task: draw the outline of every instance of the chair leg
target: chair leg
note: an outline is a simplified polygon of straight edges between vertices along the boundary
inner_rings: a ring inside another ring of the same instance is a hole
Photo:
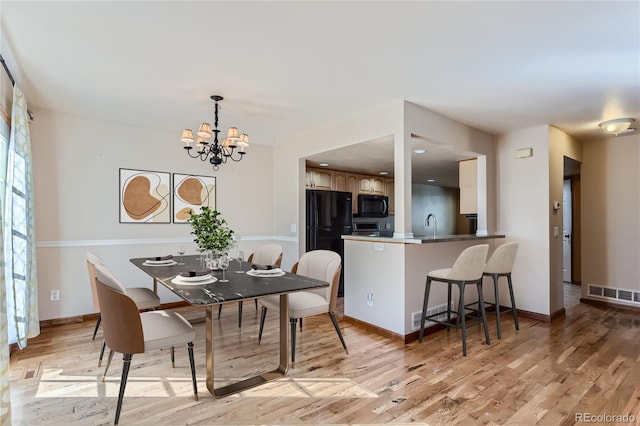
[[[123,366],[122,375],[119,394],[117,405],[116,413],[114,423],[114,425],[118,425],[120,413],[121,411],[126,384],[132,356],[132,354],[123,354]]]
[[[99,356],[98,367],[101,367],[104,353],[106,347],[106,343],[103,337],[100,354]]]
[[[94,331],[93,335],[92,340],[95,340],[96,335],[100,325],[101,321],[101,314],[99,313],[96,325]]]
[[[303,320],[301,317],[299,320],[299,328],[301,332],[303,329]]]
[[[242,320],[243,303],[244,302],[240,301],[238,303],[238,327],[241,328]]]
[[[499,292],[499,288],[498,284],[499,282],[499,278],[497,274],[492,274],[493,281],[494,285],[494,295],[496,314],[497,331],[497,335],[498,339],[501,339],[501,326],[500,317],[501,313],[500,311]]]
[[[337,321],[333,312],[328,312],[333,324],[336,331],[345,351],[348,355],[348,350]]]
[[[519,325],[517,315],[517,311],[515,301],[512,284],[511,276],[510,272],[507,276],[509,290],[511,302],[512,311],[514,319],[515,327],[516,330],[519,330]]]
[[[266,317],[267,309],[264,305],[263,307],[262,305],[261,314],[259,329],[258,344],[260,344],[261,340],[261,336],[262,336],[265,319]]]
[[[220,319],[221,311],[222,307],[222,303],[221,305],[220,303],[218,311],[218,315],[217,318]]]
[[[450,309],[451,303],[451,291],[452,285],[449,281],[448,285],[447,304],[447,323],[446,329],[448,333],[450,332],[450,328],[449,324],[451,323],[451,313]]]
[[[488,346],[490,344],[490,340],[485,307],[483,298],[482,283],[482,277],[477,283],[478,296],[479,300],[479,305],[480,315],[482,322],[484,330],[485,336],[485,340]]]
[[[194,395],[194,399],[198,402],[197,382],[196,377],[195,364],[194,360],[193,343],[189,341],[187,345],[188,349],[188,354],[189,358],[192,377]]]
[[[431,277],[427,276],[425,290],[421,320],[421,325],[419,335],[419,342],[422,342],[424,334],[424,329],[427,311],[429,297],[431,282],[432,281]]]
[[[459,304],[458,311],[459,323],[461,331],[462,338],[463,352],[463,356],[467,357],[466,338],[466,327],[464,299],[464,284],[458,284],[459,288]]]
[[[291,338],[291,360],[292,364],[295,363],[295,354],[296,334],[297,318],[290,318]]]
[[[171,346],[170,351],[171,362],[172,368],[175,368],[175,350],[174,346]]]
[[[112,360],[113,356],[113,350],[110,349],[107,362],[103,375],[102,379],[103,383],[106,379],[106,376]]]
[[[258,304],[257,299],[254,299],[254,300],[256,311],[258,310]]]

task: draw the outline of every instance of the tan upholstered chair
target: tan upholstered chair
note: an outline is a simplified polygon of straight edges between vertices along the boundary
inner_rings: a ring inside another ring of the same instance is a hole
[[[291,272],[297,274],[329,282],[331,286],[317,290],[296,292],[289,294],[289,310],[291,337],[291,362],[295,363],[296,328],[298,319],[321,314],[328,313],[335,329],[346,353],[348,353],[347,347],[334,314],[340,277],[342,268],[340,255],[332,251],[324,250],[315,250],[303,254],[299,260],[293,267]],[[260,342],[268,308],[279,312],[279,296],[267,296],[259,299],[258,303],[262,306],[259,333],[259,342]]]
[[[425,319],[448,326],[447,330],[451,327],[461,328],[463,350],[463,355],[467,356],[466,337],[466,330],[468,326],[482,324],[484,328],[486,343],[490,345],[490,341],[482,292],[482,277],[488,250],[488,244],[482,244],[467,248],[460,254],[451,268],[441,269],[430,271],[427,275],[419,339],[422,343],[424,331]],[[442,312],[427,316],[429,294],[432,282],[440,282],[448,284],[447,313],[447,321],[437,320],[436,316],[442,315]],[[464,299],[464,290],[467,285],[476,285],[478,293],[479,305],[479,315],[467,314]],[[458,311],[451,311],[451,287],[454,283],[459,289]],[[456,313],[456,324],[451,322],[451,313]],[[472,323],[467,323],[466,318],[468,316],[477,321]]]
[[[515,242],[503,244],[497,248],[487,262],[484,268],[483,276],[492,277],[494,286],[495,303],[485,302],[485,304],[496,308],[487,312],[496,315],[497,329],[497,337],[501,340],[501,324],[500,319],[501,315],[512,311],[516,330],[519,330],[516,305],[513,290],[511,275],[519,244]],[[498,283],[500,277],[506,277],[507,279],[509,294],[511,303],[511,307],[501,307],[499,299],[499,288]]]
[[[104,265],[96,265],[96,289],[101,309],[104,336],[106,343],[110,348],[110,352],[105,372],[105,376],[115,351],[123,354],[123,366],[114,424],[118,425],[130,365],[133,354],[137,354],[164,348],[171,347],[172,365],[175,366],[173,347],[180,345],[187,345],[191,370],[194,398],[198,401],[197,387],[193,349],[193,343],[196,333],[192,326],[178,313],[167,310],[159,310],[140,313],[136,304],[132,299],[120,290],[120,284],[116,282],[111,274]]]
[[[282,260],[282,254],[283,250],[281,245],[277,244],[265,244],[258,247],[254,253],[250,254],[247,260],[250,263],[254,263],[260,265],[274,265],[280,268]],[[238,304],[238,327],[241,327],[242,321],[243,303],[241,300]],[[218,320],[221,314],[222,304],[220,304],[218,311]],[[257,310],[257,298],[254,302]]]
[[[150,289],[141,287],[135,288],[126,288],[113,276],[114,283],[119,286],[120,291],[130,297],[134,302],[139,310],[154,309],[160,305],[160,297]],[[102,259],[97,255],[91,251],[87,251],[87,264],[90,284],[92,292],[94,308],[98,311],[98,318],[93,335],[94,340],[101,322],[102,316],[96,286],[96,266],[101,265],[108,269]],[[98,366],[100,366],[104,354],[105,344],[103,340]],[[112,275],[110,270],[108,274]]]

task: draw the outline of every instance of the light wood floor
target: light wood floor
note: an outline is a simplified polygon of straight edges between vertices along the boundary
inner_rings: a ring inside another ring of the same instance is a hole
[[[196,355],[200,400],[193,401],[186,349],[176,350],[176,369],[171,368],[167,350],[134,356],[119,424],[187,425],[222,424],[369,424],[404,423],[436,425],[469,424],[574,425],[576,413],[616,415],[635,409],[636,423],[640,420],[640,320],[637,313],[568,302],[566,316],[549,324],[521,317],[519,332],[515,332],[510,314],[503,317],[503,339],[496,339],[495,320],[490,318],[492,345],[485,345],[480,330],[472,329],[468,338],[468,358],[462,356],[458,331],[442,331],[426,337],[424,343],[399,344],[340,321],[350,353],[345,354],[327,315],[305,320],[304,331],[298,334],[297,362],[286,378],[225,399],[213,399],[204,385],[204,322],[197,323]],[[81,323],[48,328],[23,351],[14,353],[10,359],[13,425],[107,425],[113,423],[122,359],[115,357],[106,383],[100,381],[102,370],[96,366],[101,339],[91,340],[94,323]],[[275,367],[278,346],[277,315],[269,312],[262,345],[257,345],[258,316],[252,304],[246,304],[242,329],[237,329],[237,304],[225,305],[222,318],[216,322],[216,372],[224,385],[224,378],[240,378]],[[191,311],[186,314],[196,318],[200,313]]]

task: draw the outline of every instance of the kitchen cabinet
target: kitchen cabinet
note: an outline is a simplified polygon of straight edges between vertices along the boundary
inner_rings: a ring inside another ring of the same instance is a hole
[[[334,171],[321,169],[307,168],[306,171],[305,186],[307,189],[324,190],[332,190],[333,178]]]
[[[459,161],[459,176],[460,198],[460,214],[477,214],[477,159],[472,159]]]
[[[362,193],[378,195],[384,195],[384,179],[379,177],[363,175],[359,175],[359,180],[358,193]]]
[[[395,214],[395,198],[394,179],[384,179],[384,195],[388,197],[389,214]]]
[[[357,198],[359,182],[359,176],[355,174],[350,173],[346,173],[346,191],[352,193],[352,213],[357,215],[358,211]]]
[[[333,176],[333,190],[338,191],[345,191],[352,192],[347,190],[347,188],[346,177],[347,173],[343,171],[339,171],[335,170]]]

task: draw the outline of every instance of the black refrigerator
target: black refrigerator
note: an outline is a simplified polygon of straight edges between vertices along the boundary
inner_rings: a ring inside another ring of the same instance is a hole
[[[341,256],[343,265],[338,293],[339,297],[343,295],[344,282],[343,278],[344,272],[344,242],[340,236],[352,234],[352,192],[313,190],[306,190],[306,251],[318,249],[324,249],[336,252]]]

